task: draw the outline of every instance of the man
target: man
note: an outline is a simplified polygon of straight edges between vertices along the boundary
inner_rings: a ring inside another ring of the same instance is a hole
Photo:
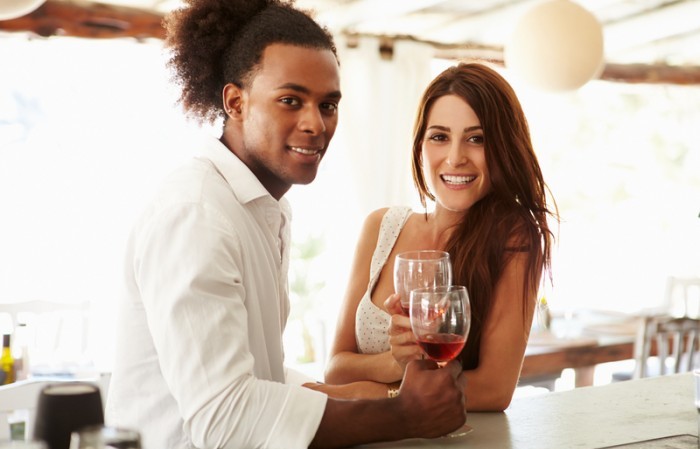
[[[289,310],[287,283],[290,213],[284,194],[294,185],[312,182],[335,130],[340,96],[338,65],[331,36],[304,13],[281,1],[192,0],[189,5],[168,17],[168,43],[173,50],[171,64],[183,89],[181,100],[187,112],[202,121],[224,116],[223,136],[203,147],[201,156],[174,173],[136,225],[128,245],[125,272],[126,292],[120,306],[117,356],[107,407],[107,423],[141,430],[145,448],[261,448],[341,447],[367,442],[442,435],[463,425],[465,413],[457,363],[437,371],[433,362],[422,361],[409,365],[398,397],[379,400],[341,400],[312,389],[284,384],[282,335]],[[353,397],[355,386],[327,387],[313,387],[339,397]],[[386,385],[372,385],[386,396]]]

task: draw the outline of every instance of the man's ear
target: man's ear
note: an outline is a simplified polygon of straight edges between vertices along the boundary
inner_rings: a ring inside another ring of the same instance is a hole
[[[237,119],[241,116],[243,96],[243,90],[237,84],[229,83],[224,86],[222,93],[223,106],[227,116],[233,119]]]

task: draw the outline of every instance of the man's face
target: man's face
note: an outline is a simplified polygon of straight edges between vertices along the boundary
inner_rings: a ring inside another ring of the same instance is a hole
[[[242,91],[240,111],[240,133],[232,150],[253,172],[274,198],[279,199],[294,184],[307,184],[314,180],[321,160],[337,127],[340,92],[339,70],[336,58],[330,50],[312,49],[283,44],[273,44],[265,48],[259,69],[255,72],[248,87]]]

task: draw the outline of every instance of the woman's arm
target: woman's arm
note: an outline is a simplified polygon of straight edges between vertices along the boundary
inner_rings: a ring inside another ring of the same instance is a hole
[[[335,399],[380,399],[388,397],[388,385],[384,383],[369,381],[358,381],[353,383],[343,384],[305,383],[301,385],[309,389],[322,392]]]
[[[495,287],[491,308],[484,326],[480,347],[479,365],[477,369],[466,371],[461,375],[466,376],[466,406],[468,411],[501,411],[507,408],[510,403],[518,381],[532,321],[535,303],[536,291],[529,292],[525,299],[523,296],[526,273],[527,252],[518,252],[513,254]]]
[[[387,209],[383,208],[372,212],[365,220],[356,249],[348,286],[338,320],[335,337],[331,350],[330,358],[325,373],[325,381],[329,384],[343,384],[360,381],[371,381],[385,383],[390,383],[400,380],[404,372],[398,365],[390,352],[375,354],[360,354],[357,349],[355,326],[355,318],[358,306],[368,287],[371,261],[378,238],[381,221]]]

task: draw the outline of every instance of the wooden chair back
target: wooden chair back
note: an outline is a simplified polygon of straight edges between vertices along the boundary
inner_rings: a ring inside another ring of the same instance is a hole
[[[633,377],[638,378],[691,371],[694,367],[700,352],[700,319],[685,317],[649,316],[644,318],[640,326],[635,346],[635,355],[636,365]],[[658,371],[652,368],[652,360],[649,360],[655,356],[658,363]]]

